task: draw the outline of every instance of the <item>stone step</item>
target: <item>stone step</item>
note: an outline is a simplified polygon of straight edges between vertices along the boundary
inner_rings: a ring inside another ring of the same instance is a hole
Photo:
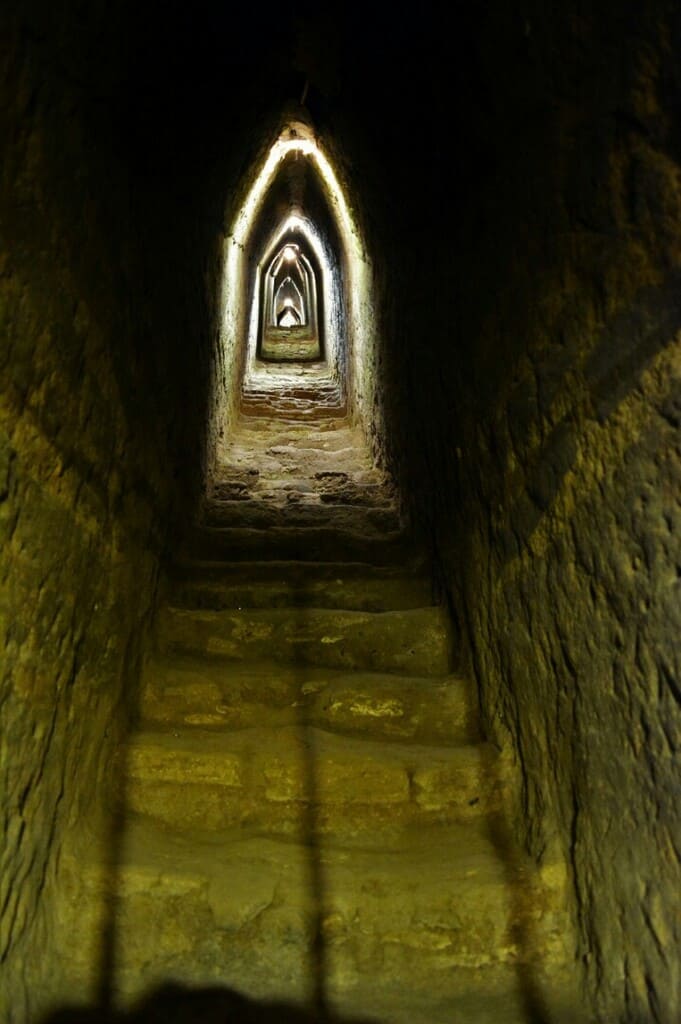
[[[365,483],[381,483],[386,487],[390,479],[385,472],[376,467],[365,446],[361,432],[356,429],[338,427],[338,423],[326,419],[318,425],[279,420],[274,424],[258,417],[240,421],[238,430],[221,446],[214,486],[219,486],[220,479],[245,472],[251,475],[265,473],[274,456],[277,463],[301,460],[301,466],[309,474],[327,470],[343,473],[352,480],[358,472]]]
[[[267,403],[292,402],[304,408],[309,407],[315,408],[319,406],[342,402],[342,395],[337,383],[329,379],[324,379],[317,375],[315,379],[295,379],[285,371],[279,374],[279,379],[273,388],[271,379],[260,385],[254,381],[244,387],[242,393],[242,400],[259,400]]]
[[[294,415],[290,417],[278,416],[273,420],[261,415],[248,413],[239,415],[234,429],[229,439],[222,442],[221,449],[227,449],[253,436],[264,435],[268,437],[285,432],[291,436],[303,439],[309,438],[313,441],[322,436],[327,437],[334,446],[343,443],[349,435],[357,436],[357,428],[352,426],[342,407],[336,409],[334,416],[327,415],[320,417],[316,423],[313,417],[306,420],[298,420]]]
[[[408,576],[401,569],[372,567],[362,563],[266,562],[238,563],[202,562],[186,562],[173,566],[170,584],[171,603],[177,607],[190,607],[202,609],[308,607],[371,611],[397,610],[423,607],[432,604],[432,584],[423,567],[416,565]]]
[[[206,508],[204,519],[206,526],[213,528],[219,527],[260,530],[316,529],[321,522],[327,527],[331,526],[336,530],[359,534],[396,533],[400,530],[400,519],[398,511],[393,506],[371,507],[368,498],[363,505],[331,504],[318,497],[313,504],[306,493],[296,491],[293,487],[278,494],[274,492],[260,497],[235,500],[213,500]]]
[[[213,485],[208,502],[209,514],[215,504],[250,501],[271,501],[274,494],[278,494],[281,504],[295,500],[300,502],[307,501],[316,508],[339,505],[366,507],[380,510],[393,508],[396,503],[393,494],[379,483],[364,483],[351,480],[343,482],[337,478],[346,475],[329,471],[309,476],[291,473],[284,481],[264,473],[229,472]]]
[[[476,705],[468,684],[453,676],[435,679],[276,664],[272,662],[228,662],[212,659],[173,656],[153,659],[145,667],[140,715],[148,723],[236,729],[262,725],[277,728],[288,725],[308,725],[343,734],[444,745],[478,741]]]
[[[270,419],[291,419],[300,422],[310,421],[316,423],[326,417],[333,420],[344,416],[348,410],[346,404],[333,397],[326,399],[314,400],[289,396],[270,396],[251,394],[242,398],[240,409],[242,416],[260,417]]]
[[[418,557],[413,544],[400,532],[386,534],[377,530],[361,534],[339,531],[330,527],[258,529],[200,526],[192,527],[187,536],[185,555],[197,559],[247,561],[264,559],[312,561],[361,562],[378,565],[392,564],[405,566]]]
[[[297,367],[292,363],[282,364],[268,361],[254,374],[247,377],[243,383],[242,396],[246,397],[254,395],[273,400],[283,397],[294,398],[313,403],[324,400],[342,397],[338,382],[324,365],[307,363]]]
[[[239,660],[272,660],[284,663],[424,676],[447,675],[450,670],[451,661],[449,621],[442,607],[433,607],[380,612],[303,608],[197,610],[167,607],[159,614],[157,630],[160,650],[168,652],[201,654]]]
[[[251,483],[279,468],[297,469],[298,473],[325,486],[356,483],[394,493],[394,486],[385,472],[376,468],[367,454],[358,435],[339,431],[317,430],[308,425],[304,433],[295,431],[288,423],[283,423],[278,431],[264,430],[259,420],[258,429],[243,430],[222,448],[210,493],[219,493],[222,481],[238,481],[240,477]],[[328,480],[320,474],[329,474]]]
[[[274,727],[260,726],[231,731],[181,727],[145,729],[132,736],[126,753],[127,799],[130,809],[176,828],[217,830],[240,824],[275,833],[307,838],[309,830],[348,836],[403,828],[405,824],[471,820],[499,810],[506,781],[496,751],[488,744],[443,747],[401,742],[388,743],[339,735],[302,724]]]
[[[255,999],[283,999],[303,1004],[309,1000],[317,971],[322,974],[331,1006],[340,1014],[376,1014],[375,1019],[393,1024],[453,1024],[457,1010],[467,1007],[466,1024],[518,1024],[529,1021],[523,989],[530,977],[551,1005],[551,994],[564,979],[564,876],[555,869],[546,867],[541,877],[522,866],[508,867],[491,841],[479,829],[431,829],[406,832],[395,845],[379,849],[340,847],[324,843],[311,847],[238,831],[206,836],[171,834],[130,818],[116,871],[78,855],[64,858],[61,887],[60,933],[79,938],[64,945],[64,971],[84,975],[97,964],[106,907],[115,907],[116,958],[114,984],[124,1003],[168,979],[198,986],[225,985]],[[319,928],[323,944],[313,945]],[[577,1024],[580,1016],[559,1018]]]
[[[259,438],[262,449],[258,450],[257,469],[253,465],[254,450],[258,445],[258,438],[243,439],[238,446],[233,443],[225,452],[211,486],[209,499],[228,499],[247,490],[254,493],[273,484],[283,486],[298,481],[303,482],[320,496],[331,496],[338,500],[344,496],[351,503],[366,503],[380,505],[395,501],[395,490],[386,477],[361,458],[351,458],[352,453],[341,447],[331,449],[331,442],[318,438],[315,444],[309,446],[288,436],[274,440],[269,434],[265,441]]]

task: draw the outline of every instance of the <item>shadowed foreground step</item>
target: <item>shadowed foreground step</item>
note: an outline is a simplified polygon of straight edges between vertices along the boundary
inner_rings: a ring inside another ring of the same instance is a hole
[[[340,1013],[358,1013],[363,999],[365,1011],[383,1009],[377,1020],[451,1024],[458,1005],[469,1005],[467,1021],[513,1024],[523,1020],[519,981],[523,969],[534,973],[538,984],[547,984],[546,974],[553,970],[554,995],[562,1001],[563,919],[561,913],[562,876],[558,869],[546,869],[541,879],[503,862],[481,825],[406,831],[378,845],[305,845],[239,830],[217,834],[163,832],[141,819],[127,829],[122,862],[114,879],[93,865],[83,872],[82,863],[72,865],[74,889],[90,892],[89,907],[101,905],[108,886],[113,885],[117,902],[120,949],[117,981],[126,1000],[169,977],[202,985],[218,981],[254,997],[305,1001],[310,989],[312,929],[321,918],[329,996]],[[316,872],[323,884],[318,894],[311,885],[312,856],[318,861]],[[521,905],[524,931],[513,925]],[[80,915],[79,928],[92,926]]]

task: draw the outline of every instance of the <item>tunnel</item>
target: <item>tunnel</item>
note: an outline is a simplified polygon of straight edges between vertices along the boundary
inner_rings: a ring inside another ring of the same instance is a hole
[[[456,5],[248,5],[27,0],[2,7],[0,318],[0,745],[2,828],[0,884],[0,1019],[16,1024],[226,1021],[417,1024],[678,1024],[681,1006],[681,10],[668,0]]]

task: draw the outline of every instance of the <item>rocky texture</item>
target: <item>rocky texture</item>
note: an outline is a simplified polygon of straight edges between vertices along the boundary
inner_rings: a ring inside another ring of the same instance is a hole
[[[139,654],[155,595],[158,560],[173,499],[173,484],[164,468],[179,452],[178,434],[159,396],[171,390],[169,364],[173,335],[166,334],[163,347],[150,340],[147,326],[157,313],[158,284],[144,286],[151,246],[141,249],[142,213],[118,136],[116,94],[121,67],[111,60],[115,25],[104,39],[100,33],[101,11],[90,10],[75,24],[59,10],[30,4],[3,21],[1,132],[4,144],[1,187],[3,246],[0,261],[0,774],[0,1018],[21,1022],[59,996],[60,977],[53,953],[63,939],[56,929],[54,905],[62,884],[61,863],[65,848],[86,828],[103,841],[111,829],[111,755],[125,731],[137,675]],[[196,405],[200,405],[199,375],[187,373],[197,386]],[[187,424],[196,406],[187,403]]]
[[[604,4],[586,14],[528,3],[521,12],[496,12],[477,26],[457,106],[469,148],[450,170],[466,200],[452,209],[451,228],[456,246],[430,244],[431,291],[452,297],[448,309],[434,305],[425,316],[432,363],[417,358],[408,323],[399,343],[388,395],[401,388],[391,419],[401,447],[395,452],[421,522],[429,521],[478,683],[485,731],[514,749],[523,789],[515,827],[537,859],[559,849],[569,862],[581,960],[596,1020],[672,1024],[681,1006],[678,897],[681,886],[681,836],[678,811],[679,679],[681,524],[680,346],[681,188],[677,11],[662,2],[640,7]],[[402,289],[419,287],[409,252],[404,254]],[[423,220],[446,217],[441,204],[424,202]],[[414,412],[408,432],[399,430],[406,405]],[[435,479],[436,501],[426,494]]]
[[[2,668],[2,852],[0,1017],[16,1021],[43,1003],[55,981],[53,900],[60,884],[58,861],[70,830],[93,818],[98,825],[109,793],[108,762],[125,720],[126,683],[134,673],[140,622],[148,612],[154,589],[155,563],[143,551],[156,519],[145,489],[135,498],[133,487],[143,479],[140,465],[131,466],[126,450],[130,433],[119,389],[117,359],[110,350],[111,336],[125,334],[129,310],[120,307],[109,285],[124,270],[99,235],[99,219],[108,217],[84,170],[75,189],[68,160],[50,166],[62,144],[76,160],[83,158],[84,142],[68,112],[69,97],[35,97],[40,85],[29,54],[17,36],[3,113],[6,129],[17,131],[16,144],[3,168],[3,189],[10,248],[3,253],[2,302],[2,398],[0,428],[1,622]],[[115,194],[122,186],[113,168],[105,179]],[[139,585],[136,601],[126,599],[135,575]]]
[[[362,430],[346,416],[336,388],[329,406],[329,389],[320,382],[315,368],[301,378],[297,387],[291,387],[289,367],[284,378],[275,364],[268,390],[266,376],[256,399],[250,386],[245,387],[242,414],[236,421],[234,434],[218,446],[216,477],[212,482],[202,522],[189,534],[186,554],[205,561],[211,555],[234,561],[264,557],[317,562],[336,560],[340,552],[344,560],[370,563],[419,561],[414,548],[406,543],[397,493],[385,472],[376,467],[366,448]],[[298,594],[290,593],[290,600],[310,604],[304,592],[315,573],[306,573]],[[253,450],[258,452],[257,465],[253,461]]]

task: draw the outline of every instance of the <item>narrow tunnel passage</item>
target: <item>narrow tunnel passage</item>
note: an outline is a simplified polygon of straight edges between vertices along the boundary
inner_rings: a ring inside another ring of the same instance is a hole
[[[589,10],[529,0],[518,8],[498,2],[457,10],[456,34],[433,6],[373,19],[360,6],[239,10],[205,0],[149,5],[33,1],[2,9],[2,252],[0,256],[0,824],[0,1018],[19,1024],[69,1019],[127,1022],[216,1015],[257,1020],[372,1020],[376,1024],[677,1024],[681,1010],[679,703],[681,207],[681,23],[673,3],[605,0]]]

